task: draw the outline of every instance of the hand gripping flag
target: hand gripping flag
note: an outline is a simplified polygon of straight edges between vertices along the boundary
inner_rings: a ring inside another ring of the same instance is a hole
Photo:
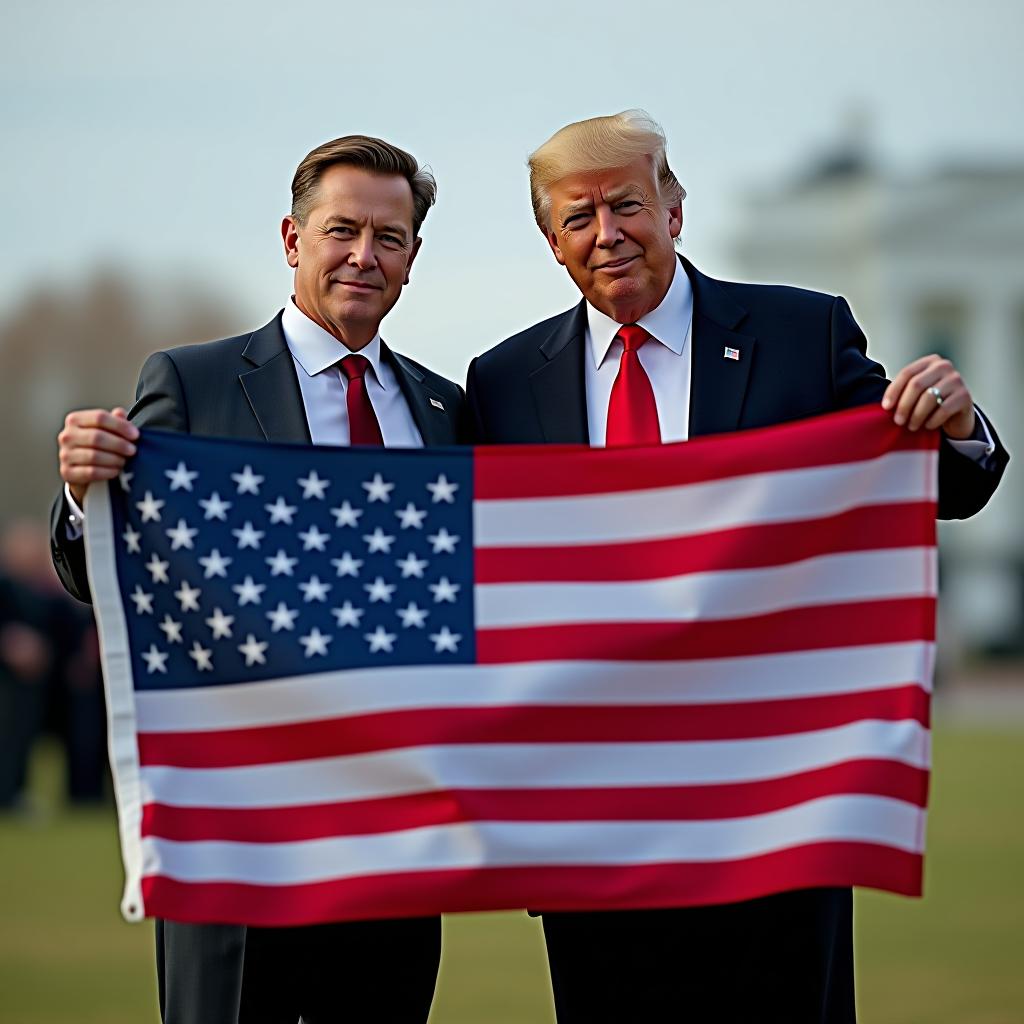
[[[936,442],[933,432],[907,433],[871,407],[776,428],[649,448],[520,447],[432,450],[339,449],[220,441],[146,430],[121,479],[88,489],[87,558],[101,636],[126,887],[125,916],[278,925],[501,908],[583,909],[676,906],[727,902],[808,886],[859,885],[920,894],[929,760],[929,695],[934,641]]]

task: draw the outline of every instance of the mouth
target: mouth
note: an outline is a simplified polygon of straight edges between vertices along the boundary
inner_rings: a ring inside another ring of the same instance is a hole
[[[367,293],[382,290],[381,287],[364,281],[346,280],[340,280],[334,279],[332,283],[358,293]]]
[[[611,272],[617,271],[627,267],[639,258],[638,254],[609,261],[596,267],[593,269]]]

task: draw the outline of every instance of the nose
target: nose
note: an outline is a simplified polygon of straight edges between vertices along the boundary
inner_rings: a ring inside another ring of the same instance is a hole
[[[375,268],[377,264],[374,248],[374,240],[372,232],[361,232],[352,242],[348,262],[362,270],[369,270]]]
[[[596,246],[603,248],[612,248],[622,237],[617,224],[617,220],[611,208],[602,204],[596,208]]]

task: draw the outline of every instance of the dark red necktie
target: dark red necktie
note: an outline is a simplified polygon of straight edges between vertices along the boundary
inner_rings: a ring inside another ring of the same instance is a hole
[[[365,382],[365,373],[370,364],[366,357],[358,354],[352,354],[343,358],[339,364],[348,381],[346,398],[349,423],[351,445],[370,445],[383,446],[383,440],[378,420],[368,397]]]
[[[638,350],[650,337],[640,325],[624,325],[615,335],[622,340],[624,346],[617,375],[612,388],[609,405],[606,433],[606,445],[658,444],[661,440],[656,402],[651,382],[639,359]]]

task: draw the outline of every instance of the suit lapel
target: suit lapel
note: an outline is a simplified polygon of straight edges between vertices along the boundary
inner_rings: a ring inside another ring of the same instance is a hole
[[[242,356],[256,367],[239,375],[240,382],[262,431],[268,441],[312,443],[293,360],[286,344],[279,316],[251,335]]]
[[[747,316],[747,311],[726,292],[718,282],[700,273],[686,260],[681,258],[692,285],[694,298],[691,338],[692,356],[689,432],[690,437],[732,431],[738,429],[756,345],[756,338],[741,333],[736,329]]]
[[[544,440],[549,443],[589,443],[589,435],[583,367],[586,321],[585,303],[581,302],[578,306],[563,315],[554,331],[539,348],[545,362],[530,374],[530,384]]]
[[[430,387],[421,371],[409,360],[395,353],[382,343],[382,354],[392,367],[425,446],[453,445],[457,443],[456,425],[452,418],[454,411],[445,406],[441,395]]]

